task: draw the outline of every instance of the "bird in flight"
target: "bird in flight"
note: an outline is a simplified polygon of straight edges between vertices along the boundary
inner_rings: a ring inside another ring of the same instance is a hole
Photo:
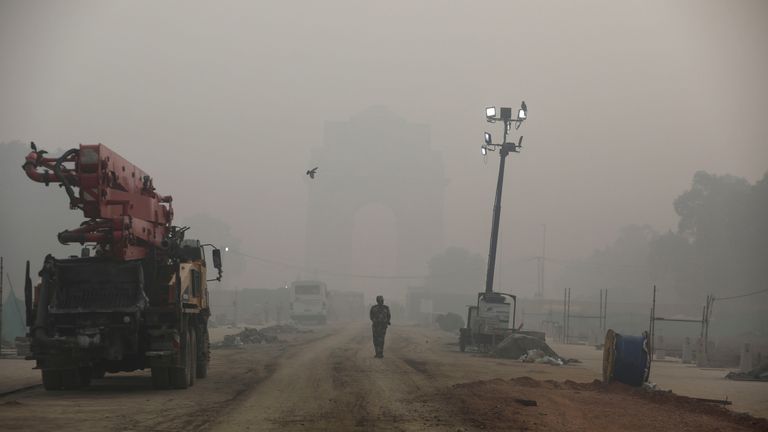
[[[314,179],[316,174],[317,174],[318,167],[314,167],[313,169],[306,171],[306,176],[307,174],[310,178]]]

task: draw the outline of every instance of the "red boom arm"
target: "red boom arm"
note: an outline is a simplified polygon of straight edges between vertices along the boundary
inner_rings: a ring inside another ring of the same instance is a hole
[[[80,145],[79,149],[70,149],[58,158],[44,157],[45,151],[38,151],[33,143],[33,151],[27,155],[23,168],[29,178],[40,183],[60,183],[68,192],[71,209],[81,209],[88,220],[79,227],[59,233],[59,241],[63,243],[98,243],[103,252],[122,260],[140,259],[148,255],[151,247],[166,247],[165,240],[170,230],[173,214],[171,196],[163,196],[156,193],[152,180],[146,173],[102,144],[92,145]]]

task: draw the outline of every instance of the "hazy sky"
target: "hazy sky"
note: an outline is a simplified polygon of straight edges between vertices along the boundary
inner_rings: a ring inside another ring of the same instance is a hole
[[[228,222],[248,253],[294,263],[303,262],[308,188],[303,171],[312,166],[311,149],[321,145],[325,121],[343,121],[372,105],[384,105],[411,122],[430,125],[432,147],[442,152],[447,176],[444,244],[486,254],[497,165],[496,153],[485,166],[479,151],[483,130],[499,135],[500,126],[486,124],[482,115],[486,104],[517,106],[523,98],[529,106],[529,120],[520,130],[525,136],[523,152],[508,159],[503,221],[502,261],[538,254],[541,225],[547,223],[549,254],[565,259],[582,257],[612,241],[621,225],[644,222],[664,231],[676,226],[671,200],[688,187],[695,170],[735,174],[755,182],[768,168],[768,1],[495,1],[473,2],[423,1],[349,2],[29,1],[0,0],[0,141],[33,140],[45,148],[67,148],[82,143],[103,142],[154,176],[159,192],[173,195],[177,217],[203,212]],[[230,283],[273,286],[291,279],[295,272],[256,264]],[[395,270],[368,260],[363,271],[389,273]],[[390,247],[388,238],[367,235],[373,246]],[[363,215],[390,221],[392,217],[363,209]],[[504,269],[501,276],[512,286],[512,270]],[[535,276],[535,265],[522,271]],[[531,293],[536,284],[520,288]]]

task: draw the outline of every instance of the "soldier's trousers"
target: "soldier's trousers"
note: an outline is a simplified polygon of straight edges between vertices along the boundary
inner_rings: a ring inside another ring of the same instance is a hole
[[[384,342],[387,329],[387,323],[381,324],[374,323],[372,326],[373,340],[374,347],[377,354],[383,353]]]

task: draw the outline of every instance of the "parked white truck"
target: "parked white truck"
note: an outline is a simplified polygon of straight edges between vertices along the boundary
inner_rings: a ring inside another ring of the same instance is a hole
[[[290,284],[290,290],[291,298],[290,309],[291,319],[296,322],[302,324],[324,324],[327,322],[328,308],[328,292],[325,282],[314,280],[306,280],[304,281],[295,281]]]

